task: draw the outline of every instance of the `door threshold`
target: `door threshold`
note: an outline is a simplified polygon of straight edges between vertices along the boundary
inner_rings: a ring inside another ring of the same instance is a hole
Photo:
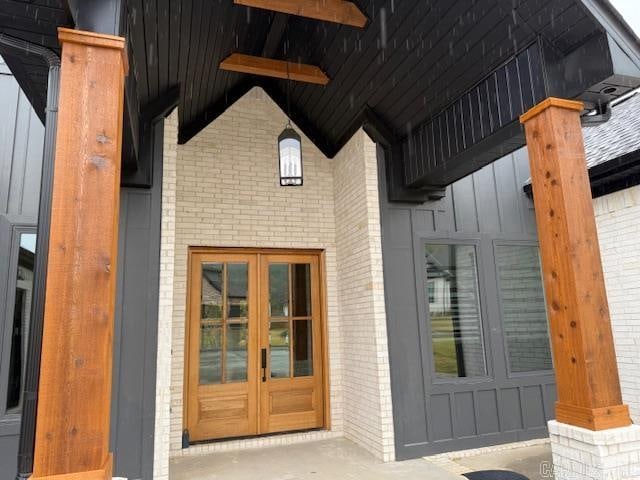
[[[267,434],[254,436],[220,439],[192,443],[186,448],[172,452],[171,457],[199,455],[221,452],[255,449],[296,444],[338,438],[343,436],[343,432],[336,432],[322,428],[299,431]]]

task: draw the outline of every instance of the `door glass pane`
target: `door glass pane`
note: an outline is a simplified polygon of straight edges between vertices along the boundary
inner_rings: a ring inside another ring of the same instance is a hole
[[[269,264],[269,305],[271,317],[285,317],[289,316],[289,264]]]
[[[476,254],[475,247],[468,245],[453,245],[431,244],[425,246],[427,273],[427,285],[425,285],[425,298],[428,300],[435,374],[438,378],[474,377],[487,375],[480,306]]]
[[[290,351],[289,347],[290,343],[289,321],[271,321],[269,334],[270,350],[270,369],[272,378],[283,378],[290,377]]]
[[[552,370],[551,351],[538,248],[534,246],[503,245],[496,247],[496,260],[500,293],[502,319],[510,371],[515,373]]]
[[[16,287],[11,335],[11,346],[9,364],[9,372],[6,408],[8,413],[20,413],[22,406],[22,392],[24,385],[26,362],[27,346],[29,330],[31,306],[33,293],[33,283],[36,234],[21,234],[19,250]]]
[[[227,264],[227,305],[229,318],[246,318],[248,315],[247,309],[248,309],[247,297],[248,293],[248,266],[245,262],[241,264]]]
[[[226,383],[242,382],[247,380],[247,355],[248,333],[248,327],[247,323],[232,323],[227,325],[226,346],[225,377]]]
[[[311,316],[311,297],[310,274],[310,264],[292,264],[292,293],[293,315],[295,317],[306,317]]]
[[[222,322],[219,320],[212,320],[208,321],[202,320],[200,328],[200,357],[199,380],[201,385],[210,384],[219,384],[222,380],[222,345],[223,341],[222,330]]]
[[[294,357],[293,359],[294,377],[309,376],[313,376],[312,347],[312,325],[311,320],[295,320],[293,323],[293,349]]]
[[[222,319],[222,308],[223,303],[222,299],[223,289],[223,264],[220,263],[202,264],[201,309],[201,320]]]

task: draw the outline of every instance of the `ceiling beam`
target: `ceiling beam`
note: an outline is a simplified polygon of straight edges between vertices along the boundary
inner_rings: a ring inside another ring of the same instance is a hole
[[[275,13],[272,18],[269,30],[266,37],[262,51],[261,56],[268,58],[275,56],[281,44],[284,37],[287,26],[288,19],[288,15],[281,13]]]
[[[220,69],[230,71],[264,76],[322,85],[326,85],[330,80],[319,67],[310,65],[236,53],[233,53],[220,63]]]
[[[235,4],[275,11],[283,13],[305,17],[363,28],[364,28],[368,21],[367,17],[363,13],[353,2],[344,0],[234,0]]]

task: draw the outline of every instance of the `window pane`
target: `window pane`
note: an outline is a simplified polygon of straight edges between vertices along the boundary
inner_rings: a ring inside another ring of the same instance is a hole
[[[270,338],[270,369],[272,378],[283,378],[290,377],[290,351],[289,347],[290,343],[289,326],[289,322],[273,321],[270,324],[269,340]]]
[[[248,266],[245,262],[241,264],[227,264],[227,305],[229,318],[246,318],[248,315],[248,305],[247,301],[248,287]]]
[[[551,370],[552,365],[549,336],[538,250],[536,246],[498,246],[495,250],[501,301],[503,328],[506,341],[510,371],[516,373],[536,371]]]
[[[33,281],[36,234],[21,234],[19,252],[17,278],[14,306],[13,322],[11,333],[11,348],[10,353],[8,387],[6,408],[8,413],[19,413],[22,407],[22,391],[24,383],[30,315],[33,292]]]
[[[275,317],[285,317],[289,316],[289,264],[269,264],[269,270],[270,316]]]
[[[432,336],[432,343],[436,376],[442,378],[469,377],[483,376],[487,375],[483,338],[475,247],[467,245],[448,245],[435,244],[426,246],[427,282],[425,286],[425,297],[428,301]]]
[[[200,355],[199,382],[201,385],[210,384],[219,384],[222,380],[222,367],[221,358],[223,338],[222,337],[222,322],[217,319],[212,321],[202,321],[200,329]]]
[[[226,383],[239,382],[247,381],[247,355],[248,325],[244,323],[227,324],[226,350],[225,377]]]
[[[223,275],[223,266],[220,262],[213,264],[202,264],[202,285],[201,317],[203,320],[208,319],[222,319],[222,315]]]
[[[294,363],[294,377],[309,376],[313,376],[312,345],[312,325],[311,320],[295,320],[293,323],[293,341]]]
[[[310,276],[310,264],[292,264],[292,289],[293,317],[306,317],[311,316],[311,299]]]

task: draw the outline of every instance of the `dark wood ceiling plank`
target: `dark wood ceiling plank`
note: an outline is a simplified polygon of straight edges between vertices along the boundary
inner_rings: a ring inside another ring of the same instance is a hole
[[[564,32],[560,33],[554,38],[553,42],[561,52],[567,53],[573,50],[576,46],[581,44],[594,34],[593,23],[589,17],[585,15],[571,26],[567,28]]]
[[[306,19],[294,18],[290,20],[291,25],[289,34],[291,38],[299,38],[306,35],[310,40],[306,42],[288,41],[288,51],[284,51],[285,43],[283,46],[280,58],[295,59],[303,59],[307,62],[321,66],[327,70],[334,70],[326,73],[335,79],[340,69],[344,64],[350,52],[345,51],[343,40],[345,36],[344,30],[349,30],[349,35],[359,38],[366,35],[371,26],[364,32],[352,30],[348,27],[335,24],[318,24]],[[323,93],[309,87],[305,84],[296,84],[291,86],[290,94],[291,102],[298,104],[301,109],[305,109],[307,103]]]
[[[206,85],[203,85],[203,78],[208,70],[216,67],[210,63],[212,38],[215,34],[214,27],[209,20],[212,16],[213,2],[208,1],[204,3],[202,14],[201,37],[201,43],[197,58],[197,68],[193,80],[192,87],[193,91],[190,109],[189,117],[192,118],[197,114],[205,109],[206,95],[201,90],[206,89]]]
[[[508,26],[507,29],[492,28],[491,34],[486,37],[484,44],[476,44],[468,53],[468,61],[455,62],[444,69],[441,77],[432,81],[431,87],[420,93],[424,99],[421,103],[425,115],[431,116],[443,109],[467,89],[485,77],[499,65],[504,59],[509,50],[503,50],[499,47],[509,36]],[[511,29],[512,38],[518,44],[524,46],[533,40],[533,35],[522,29]],[[408,121],[404,111],[392,120],[397,124],[402,124]],[[461,78],[468,79],[468,83],[456,85],[451,80]],[[427,117],[419,117],[417,121],[421,121]]]
[[[160,91],[159,86],[158,34],[157,0],[144,0],[145,10],[144,27],[145,33],[147,68],[147,75],[149,87],[149,100],[156,99]]]
[[[416,49],[421,48],[422,39],[436,28],[441,18],[445,17],[457,8],[456,5],[464,5],[462,2],[448,4],[448,10],[433,10],[431,5],[421,4],[404,12],[405,17],[400,16],[398,11],[392,16],[388,23],[393,26],[395,17],[402,19],[398,29],[389,29],[389,45],[400,45],[404,46],[391,53],[390,49],[380,50],[376,45],[372,45],[360,55],[369,62],[368,67],[360,66],[352,72],[349,78],[345,81],[345,85],[350,85],[350,95],[356,96],[351,103],[360,108],[366,104],[373,105],[369,100],[372,93],[371,86],[386,82],[393,76],[396,69],[413,55]],[[349,125],[351,119],[344,116],[340,120],[341,126]]]
[[[204,4],[206,0],[194,0],[192,11],[192,21],[191,26],[187,73],[183,87],[184,115],[183,119],[185,124],[190,123],[193,118],[193,113],[194,99],[197,93],[194,88],[195,79],[197,74],[202,67],[202,63],[198,61],[200,51],[204,48],[204,44],[206,40],[203,36],[202,32],[204,20],[203,15]]]
[[[529,25],[515,24],[510,24],[514,19],[505,17],[506,24],[490,29],[488,34],[482,43],[477,43],[473,48],[465,49],[466,59],[461,61],[440,65],[439,80],[434,80],[433,72],[423,81],[430,87],[419,94],[425,98],[424,103],[428,104],[432,115],[442,108],[465,89],[477,82],[492,70],[509,55],[514,53],[515,46],[524,47],[532,41],[534,33],[530,31]],[[470,78],[466,88],[463,84],[459,90],[452,89],[453,82],[460,78]],[[411,102],[416,103],[420,97],[407,97],[405,105]],[[400,117],[394,120],[399,124],[405,122],[406,118]],[[544,8],[543,4],[540,8]]]
[[[309,65],[267,58],[234,53],[220,63],[220,68],[224,70],[283,79],[289,79],[293,81],[303,82],[321,85],[325,85],[329,82],[329,78],[316,66]]]
[[[0,11],[9,12],[18,16],[26,18],[31,20],[38,19],[49,21],[56,24],[66,25],[69,21],[66,11],[58,6],[40,5],[20,0],[0,0]]]
[[[147,51],[144,27],[144,11],[143,0],[129,0],[128,4],[129,38],[133,50],[132,54],[133,70],[138,85],[139,103],[145,105],[149,100],[149,89],[147,65]]]
[[[388,115],[391,120],[401,111],[400,103],[404,109],[411,105],[419,104],[420,109],[425,109],[424,92],[433,88],[433,84],[438,77],[434,72],[441,72],[458,63],[464,64],[472,60],[468,53],[472,49],[477,47],[475,54],[482,58],[490,49],[485,46],[486,35],[491,34],[492,30],[513,21],[511,14],[500,5],[495,4],[491,10],[477,11],[471,16],[466,17],[466,23],[458,29],[455,38],[441,38],[426,51],[425,55],[407,69],[405,65],[396,71],[395,75],[398,81],[394,90],[388,97],[372,100],[372,104],[384,111],[389,108]],[[470,76],[464,86],[460,85],[461,90],[467,88],[480,79],[478,74]],[[518,37],[514,36],[513,40],[505,50],[514,48],[513,44]],[[504,28],[505,32],[513,27],[512,23]],[[400,95],[400,91],[404,91],[404,95]]]
[[[309,41],[304,44],[309,50],[305,51],[297,42],[292,42],[292,58],[298,55],[311,63],[323,66],[332,79],[341,78],[343,68],[351,68],[358,59],[358,53],[362,53],[371,42],[375,43],[378,37],[379,17],[381,9],[390,9],[394,0],[383,0],[377,3],[371,2],[366,13],[370,19],[370,23],[365,31],[355,30],[347,26],[332,24],[320,24],[304,19],[297,19],[294,23],[296,31],[291,33],[292,38],[303,37],[308,37]],[[309,105],[313,105],[325,92],[310,90],[307,86],[297,85],[292,90],[291,95],[292,101],[299,103],[302,109],[310,111]]]
[[[184,121],[186,112],[187,92],[186,83],[187,75],[192,27],[192,14],[193,0],[182,0],[180,36],[178,76],[179,82],[181,86],[181,102],[179,108],[179,121],[180,125],[185,125]]]
[[[1,32],[14,37],[26,40],[32,43],[38,44],[55,51],[59,51],[59,43],[56,35],[52,35],[36,32],[26,31],[14,28],[11,26],[4,26],[0,28]]]
[[[255,51],[257,45],[252,45],[251,38],[263,38],[262,34],[253,36],[259,23],[258,19],[270,14],[259,10],[248,9],[234,5],[233,3],[226,1],[229,9],[228,23],[219,40],[217,62],[212,65],[216,73],[213,88],[211,102],[219,103],[220,99],[226,96],[226,92],[234,87],[245,76],[237,73],[225,71],[218,68],[219,63],[227,56],[235,51]]]
[[[180,76],[179,76],[181,35],[182,4],[181,2],[166,0],[170,3],[169,13],[170,17],[169,24],[169,50],[168,54],[169,58],[169,70],[168,74],[169,82],[169,86],[178,85]]]
[[[207,73],[207,80],[205,84],[205,91],[203,92],[205,96],[204,101],[208,107],[215,103],[214,94],[216,81],[219,74],[218,64],[222,58],[221,46],[225,32],[225,22],[220,19],[227,18],[227,12],[231,7],[230,3],[225,0],[223,4],[219,4],[218,8],[214,9],[211,21],[214,26],[214,34],[210,59],[211,63]]]
[[[510,30],[514,36],[513,44],[518,37],[512,32],[521,31],[514,28],[512,23],[513,19],[509,12],[497,4],[493,9],[475,18],[470,18],[466,29],[461,29],[462,35],[448,43],[446,38],[429,49],[426,55],[417,62],[408,70],[397,71],[398,81],[395,91],[377,103],[372,103],[387,113],[390,119],[394,119],[401,113],[403,108],[419,103],[422,110],[425,106],[424,92],[433,89],[434,83],[440,75],[434,75],[434,71],[443,72],[457,64],[472,61],[471,50],[482,59],[491,49],[486,45],[487,35],[497,35],[501,39],[508,37]],[[468,88],[480,79],[480,74],[465,76],[467,85],[459,85],[460,90]],[[516,48],[512,43],[509,48],[505,50],[505,55],[509,55],[508,50]],[[437,65],[437,70],[432,67]]]
[[[324,92],[309,92],[308,98],[302,105],[304,110],[311,118],[328,107],[334,108],[338,104],[334,97],[343,91],[352,87],[362,72],[380,59],[379,55],[381,51],[380,40],[380,28],[381,20],[376,17],[372,21],[367,30],[360,40],[361,50],[355,48],[345,51],[344,47],[340,53],[328,55],[328,59],[337,56],[338,72],[332,73],[334,80],[331,85]],[[389,38],[391,38],[403,29],[403,25],[409,25],[403,33],[409,35],[414,33],[414,28],[420,31],[431,29],[437,22],[438,16],[429,16],[432,6],[424,2],[398,5],[394,14],[389,17],[387,25]],[[409,48],[396,52],[399,58],[403,58],[410,53]],[[339,38],[335,38],[334,45],[342,46],[344,41]],[[424,15],[414,14],[423,11]],[[411,22],[412,17],[417,22]],[[353,94],[353,89],[348,91]]]
[[[264,57],[270,58],[275,56],[284,38],[289,16],[281,13],[276,13],[271,17],[270,27],[267,34],[261,54]]]
[[[435,60],[441,56],[435,53],[437,45],[453,45],[464,32],[463,26],[471,22],[470,18],[479,13],[483,7],[477,3],[470,9],[467,2],[463,0],[453,4],[449,4],[442,10],[431,10],[428,16],[429,23],[423,25],[427,28],[424,30],[420,27],[413,32],[404,48],[408,54],[397,58],[398,51],[390,51],[383,65],[391,69],[389,75],[377,80],[383,83],[389,83],[389,78],[395,78],[387,88],[375,88],[367,98],[367,104],[378,111],[383,112],[384,117],[389,118],[383,108],[378,108],[378,104],[388,97],[398,94],[407,94],[406,90],[400,90],[399,84],[403,82],[408,83],[408,78],[411,74],[411,70],[420,65],[428,69],[433,69]],[[343,95],[334,101],[338,104],[344,99],[345,92],[353,91],[353,84],[345,84],[338,94]],[[327,112],[325,108],[313,110],[313,118],[324,119],[332,112]],[[423,40],[423,35],[429,35],[429,42]],[[376,86],[376,81],[372,75],[371,82]]]
[[[256,8],[270,10],[282,13],[353,26],[354,27],[363,28],[367,23],[367,18],[353,2],[344,0],[234,0],[235,4]]]
[[[170,66],[169,65],[170,58],[171,32],[170,21],[169,0],[157,0],[157,5],[156,7],[158,23],[157,37],[158,41],[158,89],[161,93],[166,91],[176,84],[170,84],[169,77]]]
[[[554,22],[556,17],[560,15],[572,6],[576,2],[573,0],[527,0],[526,2],[522,2],[515,8],[518,14],[529,26],[539,32],[547,25]]]

